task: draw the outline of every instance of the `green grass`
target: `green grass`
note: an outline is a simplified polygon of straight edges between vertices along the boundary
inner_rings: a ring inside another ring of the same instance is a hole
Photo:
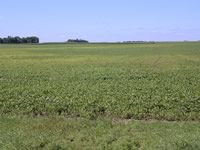
[[[147,150],[145,149],[154,150],[159,149],[190,150],[196,150],[200,149],[200,127],[198,122],[178,122],[167,122],[151,121],[151,122],[120,120],[100,119],[94,121],[82,118],[70,118],[58,117],[30,118],[23,117],[23,118],[10,117],[2,118],[0,120],[0,145],[1,149],[18,149],[22,150],[29,149],[84,149],[82,150],[91,149],[110,149],[123,150],[136,149]]]
[[[4,149],[12,149],[15,147],[31,147],[44,146],[46,148],[56,148],[69,146],[69,149],[76,149],[94,147],[93,149],[98,149],[118,148],[125,147],[130,145],[136,148],[146,149],[200,149],[199,129],[200,113],[200,43],[196,42],[190,43],[167,43],[145,44],[51,44],[29,45],[0,45],[0,134],[0,143]],[[113,124],[112,118],[115,118],[123,124]],[[78,137],[72,142],[69,140],[71,136]],[[181,122],[168,123],[164,121],[179,121]],[[138,121],[127,122],[129,119],[134,120],[144,120]],[[160,120],[160,121],[150,122],[147,120]],[[30,131],[31,137],[29,138],[29,132],[26,131]],[[111,144],[107,144],[111,139]],[[127,132],[130,128],[131,132]]]

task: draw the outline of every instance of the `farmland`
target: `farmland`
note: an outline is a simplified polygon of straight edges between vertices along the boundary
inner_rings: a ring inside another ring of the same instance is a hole
[[[4,44],[0,45],[0,125],[0,144],[2,147],[6,143],[9,148],[15,147],[18,144],[26,145],[30,147],[38,144],[37,139],[33,137],[39,134],[39,130],[43,129],[43,134],[41,135],[42,147],[50,146],[58,148],[69,144],[71,149],[79,149],[78,145],[81,143],[84,148],[88,143],[92,147],[99,146],[98,149],[110,149],[109,145],[102,145],[111,142],[112,147],[117,145],[116,149],[121,149],[127,146],[144,149],[148,147],[154,149],[170,148],[171,149],[181,149],[186,148],[200,149],[200,124],[198,123],[200,120],[200,43],[196,42],[178,43],[135,44],[64,44],[8,45]],[[32,141],[27,141],[26,131],[32,129]],[[5,142],[11,133],[14,142]],[[16,143],[21,134],[25,143],[20,142]],[[167,139],[173,135],[179,135],[179,138]],[[158,143],[153,143],[152,139],[159,141],[158,139],[165,140]],[[66,143],[61,140],[59,142],[59,137],[68,139]],[[59,145],[51,145],[56,138]],[[52,134],[58,135],[50,139],[46,138]],[[122,138],[121,143],[116,142],[118,137]],[[63,136],[59,129],[66,130]],[[166,142],[171,142],[171,145],[162,145]],[[85,133],[90,139],[84,140]],[[146,134],[150,138],[142,140]],[[132,140],[131,137],[135,134],[141,134],[135,136]],[[93,136],[97,138],[92,142]],[[2,132],[6,129],[9,132]],[[67,143],[72,139],[71,144]],[[51,122],[55,122],[50,127]],[[78,141],[76,141],[75,137],[78,137]],[[18,127],[19,131],[13,131],[17,129]],[[112,139],[115,142],[113,146]],[[77,132],[80,131],[79,137]],[[79,143],[73,144],[74,141]],[[156,131],[157,135],[153,135]],[[168,134],[166,138],[164,134]]]

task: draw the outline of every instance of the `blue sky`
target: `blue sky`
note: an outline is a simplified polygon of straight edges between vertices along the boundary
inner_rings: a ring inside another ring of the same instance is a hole
[[[174,41],[179,40],[200,40],[200,0],[123,0],[75,0],[77,1],[68,0],[2,0],[0,4],[0,37],[5,37],[9,35],[14,36],[30,36],[34,35],[40,37],[41,42],[54,41],[65,41],[70,38],[80,38],[95,42],[96,41],[115,41],[138,40]]]

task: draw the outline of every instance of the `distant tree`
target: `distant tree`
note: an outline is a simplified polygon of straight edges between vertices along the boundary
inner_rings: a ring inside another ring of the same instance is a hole
[[[122,43],[127,43],[140,44],[155,44],[155,42],[153,41],[125,41]]]
[[[20,37],[16,36],[15,39],[15,43],[22,43],[22,39]]]
[[[13,43],[12,38],[13,37],[9,36],[7,38],[7,43]]]
[[[66,42],[71,43],[88,43],[88,41],[87,40],[79,39],[70,39]]]
[[[17,43],[15,44],[19,43],[17,44],[22,43],[39,43],[39,38],[34,36],[30,37],[25,37],[21,38],[18,36],[15,37],[9,36],[6,38],[0,38],[0,43]]]
[[[27,38],[22,38],[22,43],[27,43]]]
[[[32,36],[34,37],[30,37],[31,41],[31,43],[39,43],[39,39],[40,38],[36,37]]]
[[[8,38],[3,38],[3,43],[8,43]]]

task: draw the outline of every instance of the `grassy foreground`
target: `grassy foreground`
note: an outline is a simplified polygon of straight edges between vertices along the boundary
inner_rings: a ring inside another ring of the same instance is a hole
[[[18,45],[0,45],[0,148],[5,149],[96,149],[200,149],[200,68],[200,43],[167,43],[145,44],[64,44]],[[161,121],[150,121],[152,119]],[[175,121],[170,123],[166,121]]]
[[[165,122],[151,121],[147,122],[143,121],[136,121],[113,119],[112,121],[109,119],[104,119],[90,120],[82,118],[71,118],[59,117],[30,118],[4,117],[0,119],[0,145],[1,149],[21,149],[19,150],[28,149],[91,149],[115,149],[119,150],[138,149],[147,149],[151,150],[162,149],[168,149],[181,150],[185,149],[190,150],[195,150],[200,149],[200,125],[196,122]]]

